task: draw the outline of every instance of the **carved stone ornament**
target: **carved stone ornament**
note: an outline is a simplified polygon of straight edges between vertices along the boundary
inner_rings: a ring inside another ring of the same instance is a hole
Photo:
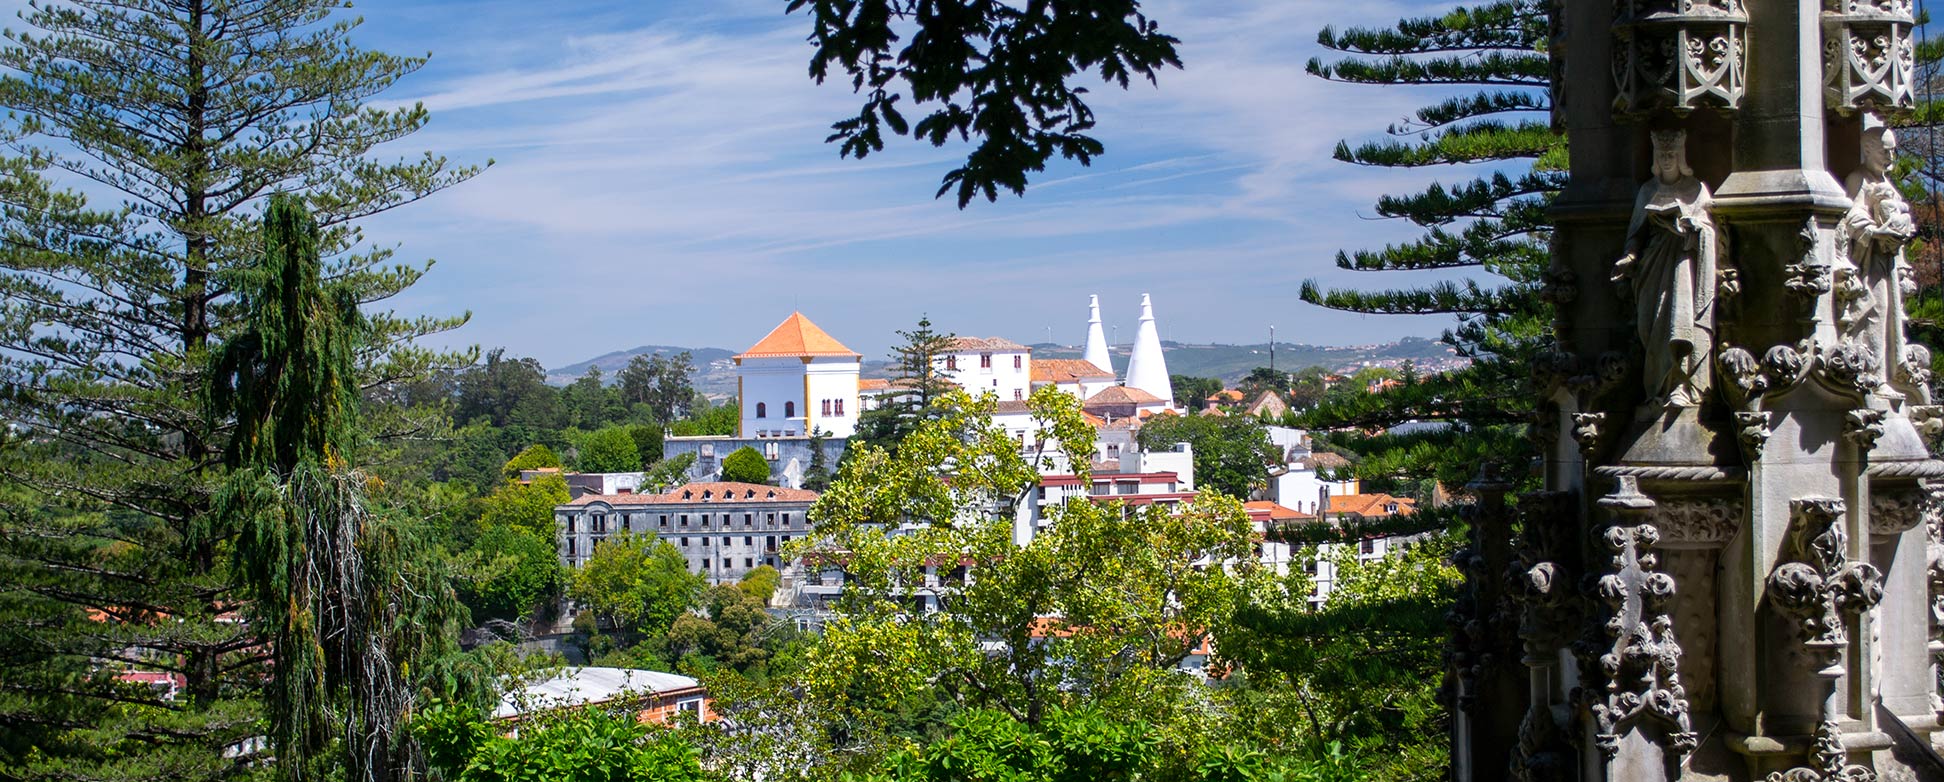
[[[1848,536],[1842,521],[1848,507],[1840,498],[1812,497],[1791,500],[1791,526],[1785,561],[1775,567],[1767,581],[1769,603],[1779,612],[1795,620],[1803,643],[1824,668],[1818,673],[1826,678],[1842,675],[1838,661],[1847,639],[1845,617],[1851,619],[1875,606],[1882,598],[1881,574],[1868,562],[1851,562],[1847,556]]]
[[[1653,176],[1638,192],[1627,232],[1626,253],[1614,264],[1613,277],[1631,297],[1635,308],[1634,321],[1643,355],[1642,379],[1649,407],[1678,408],[1698,406],[1712,386],[1715,323],[1721,238],[1711,213],[1713,201],[1708,187],[1696,178],[1687,161],[1685,130],[1653,131]]]
[[[1572,434],[1579,447],[1583,457],[1590,460],[1599,447],[1604,433],[1605,413],[1576,413],[1572,415],[1573,429]]]
[[[1825,102],[1830,109],[1847,116],[1861,109],[1881,111],[1901,111],[1914,106],[1913,3],[1909,0],[1825,0],[1822,17]]]
[[[1525,642],[1526,661],[1529,665],[1550,662],[1547,655],[1562,639],[1563,633],[1573,626],[1574,602],[1577,595],[1577,581],[1562,563],[1563,536],[1577,515],[1573,492],[1541,491],[1527,494],[1519,498],[1518,511],[1521,532],[1515,543],[1515,560],[1510,567],[1508,592],[1520,609],[1519,637]]]
[[[1925,501],[1919,512],[1925,526],[1927,539],[1926,576],[1930,613],[1928,652],[1936,666],[1939,657],[1944,655],[1944,484],[1928,483],[1923,485]],[[1944,718],[1944,701],[1934,689],[1931,694],[1932,710]]]
[[[1760,362],[1747,350],[1741,347],[1731,347],[1721,351],[1718,360],[1718,376],[1723,391],[1732,405],[1738,408],[1746,408],[1768,390],[1768,382],[1762,375]]]
[[[1868,345],[1859,340],[1846,340],[1823,352],[1819,363],[1823,377],[1835,390],[1859,394],[1867,393],[1875,390],[1881,383],[1879,356]]]
[[[1895,535],[1916,527],[1923,522],[1924,509],[1930,500],[1927,492],[1922,487],[1895,491],[1873,491],[1870,499],[1869,530],[1874,535]]]
[[[1672,545],[1724,545],[1740,527],[1741,503],[1738,499],[1719,498],[1661,499],[1648,519],[1658,529],[1662,542]]]
[[[1931,383],[1933,378],[1931,351],[1923,344],[1912,343],[1906,345],[1903,352],[1903,360],[1897,365],[1896,374],[1898,383],[1917,392],[1919,402],[1928,403],[1932,398]]]
[[[1751,462],[1759,460],[1766,444],[1771,435],[1771,415],[1767,410],[1754,412],[1738,412],[1734,413],[1738,441],[1746,458]]]
[[[1885,433],[1885,411],[1863,408],[1847,411],[1844,421],[1844,436],[1856,444],[1859,450],[1867,453]]]
[[[1877,778],[1875,771],[1867,767],[1849,764],[1838,723],[1834,720],[1823,720],[1816,729],[1810,749],[1809,766],[1771,773],[1766,782],[1876,782]]]
[[[1780,389],[1795,385],[1803,379],[1809,366],[1808,349],[1799,350],[1783,345],[1778,345],[1765,352],[1763,359],[1763,374],[1769,389]]]
[[[1636,522],[1656,506],[1653,500],[1640,493],[1634,477],[1619,477],[1616,490],[1598,502],[1618,517],[1600,537],[1609,556],[1607,572],[1598,579],[1595,592],[1606,608],[1605,647],[1598,661],[1604,691],[1589,704],[1596,729],[1593,741],[1609,761],[1617,756],[1620,742],[1629,729],[1643,723],[1655,723],[1666,736],[1666,752],[1677,758],[1694,750],[1699,739],[1690,726],[1688,701],[1678,673],[1682,651],[1676,641],[1670,609],[1676,586],[1672,577],[1658,569],[1660,559],[1654,549],[1661,536],[1654,524]]]
[[[1830,267],[1819,260],[1816,249],[1818,233],[1818,224],[1812,216],[1797,234],[1799,262],[1786,265],[1784,269],[1784,287],[1805,308],[1812,306],[1819,296],[1830,291],[1832,284]]]
[[[1614,109],[1622,115],[1641,115],[1664,108],[1682,114],[1701,107],[1731,110],[1738,108],[1745,92],[1745,56],[1748,16],[1741,0],[1622,0],[1617,3],[1613,70],[1618,90]]]

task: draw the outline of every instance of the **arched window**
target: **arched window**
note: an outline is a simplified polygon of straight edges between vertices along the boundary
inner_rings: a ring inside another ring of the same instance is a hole
[[[755,418],[766,418],[766,403],[759,402],[756,406]]]
[[[795,406],[793,401],[786,401],[785,406],[785,415],[786,419],[796,417]]]

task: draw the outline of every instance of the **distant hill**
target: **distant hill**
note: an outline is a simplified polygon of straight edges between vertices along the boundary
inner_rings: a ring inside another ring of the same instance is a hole
[[[1317,365],[1334,372],[1348,372],[1364,366],[1396,366],[1409,359],[1422,371],[1435,372],[1464,365],[1447,345],[1423,338],[1406,338],[1394,343],[1347,347],[1330,347],[1277,343],[1275,350],[1275,367],[1289,371]],[[674,346],[648,345],[606,354],[548,371],[547,382],[562,386],[584,375],[589,367],[598,366],[610,384],[633,356],[690,352],[697,369],[696,386],[699,391],[717,398],[733,395],[737,386],[732,351],[718,348],[686,348]],[[1269,365],[1269,346],[1265,343],[1250,345],[1162,343],[1170,374],[1221,378],[1233,384],[1254,368]],[[1082,351],[1078,347],[1047,344],[1033,344],[1034,355],[1047,358],[1079,358]],[[888,377],[888,367],[882,359],[865,359],[863,377]],[[1126,345],[1111,349],[1116,369],[1124,372],[1129,353]]]

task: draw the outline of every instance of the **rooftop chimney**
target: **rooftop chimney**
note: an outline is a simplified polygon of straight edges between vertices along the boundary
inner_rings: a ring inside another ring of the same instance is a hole
[[[1083,358],[1101,369],[1111,373],[1113,369],[1108,345],[1103,331],[1097,295],[1090,295],[1090,315],[1086,345]]]
[[[1165,401],[1171,408],[1174,404],[1170,379],[1163,354],[1149,294],[1144,293],[1141,302],[1141,315],[1127,370],[1125,385],[1142,390]]]

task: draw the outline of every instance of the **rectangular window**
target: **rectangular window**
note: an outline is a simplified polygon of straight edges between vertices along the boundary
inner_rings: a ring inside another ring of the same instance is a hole
[[[567,552],[570,557],[577,555],[577,540],[573,538],[568,538],[566,542],[567,544]]]
[[[754,562],[753,558],[745,558],[745,568],[754,568]]]
[[[844,399],[838,399],[834,401],[835,407],[835,417],[841,417],[845,416]]]
[[[744,536],[743,540],[743,544],[746,546],[753,545],[753,536]]]
[[[981,360],[980,362],[981,368],[990,369],[992,366],[992,358],[991,354],[981,354]]]
[[[1375,550],[1374,540],[1366,539],[1361,541],[1360,550],[1361,554],[1372,554]]]
[[[753,525],[753,513],[744,513],[744,524],[746,530]]]
[[[775,551],[777,544],[777,538],[774,534],[766,537],[766,550],[771,551]]]
[[[727,569],[732,568],[732,562],[729,558],[722,559],[722,568]]]
[[[776,513],[768,513],[767,516],[767,522],[769,526],[773,528],[776,522]]]
[[[1013,369],[1023,369],[1023,356],[1019,355],[1015,355],[1013,358]]]
[[[957,362],[957,357],[954,355],[946,357],[946,369],[949,371],[955,371],[958,369]]]
[[[606,516],[597,515],[593,517],[591,528],[591,532],[602,533],[606,531]]]
[[[679,545],[685,548],[689,546],[689,539],[686,537],[680,537],[679,540]]]
[[[571,534],[576,532],[577,522],[578,517],[571,516],[567,518],[566,529],[567,533]]]
[[[680,526],[685,529],[688,527],[689,521],[687,513],[680,516]]]
[[[669,524],[669,518],[665,513],[659,516],[659,526],[663,529],[667,529]]]

